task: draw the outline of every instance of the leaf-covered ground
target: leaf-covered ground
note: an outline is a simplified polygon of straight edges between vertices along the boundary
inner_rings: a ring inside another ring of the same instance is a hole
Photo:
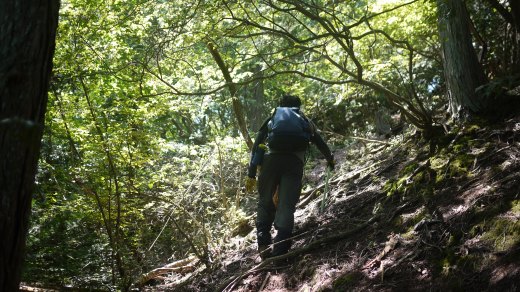
[[[493,126],[471,123],[461,128],[454,128],[444,137],[428,143],[417,134],[409,133],[387,140],[388,144],[364,142],[334,151],[339,165],[330,180],[330,199],[324,212],[319,212],[323,189],[324,166],[311,161],[304,177],[310,187],[304,191],[297,211],[294,244],[290,253],[282,258],[261,262],[257,255],[254,231],[231,238],[211,268],[200,269],[188,275],[173,274],[147,287],[153,291],[395,291],[420,290],[447,291],[458,290],[520,291],[520,127],[520,117],[514,117]]]

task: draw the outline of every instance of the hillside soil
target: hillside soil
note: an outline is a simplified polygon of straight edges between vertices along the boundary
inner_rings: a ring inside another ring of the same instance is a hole
[[[315,164],[305,175],[305,180],[310,187],[303,192],[296,214],[296,224],[292,249],[289,254],[262,262],[257,255],[254,230],[229,239],[227,251],[213,260],[211,267],[200,268],[190,274],[172,273],[144,288],[151,291],[408,291],[426,290],[433,291],[519,291],[520,285],[520,117],[516,116],[493,126],[475,123],[451,131],[439,139],[427,142],[417,133],[408,133],[383,142],[352,145],[346,150],[336,150],[337,168],[330,180],[330,192],[324,210],[319,212],[324,188],[324,164]],[[255,226],[252,218],[248,225]]]

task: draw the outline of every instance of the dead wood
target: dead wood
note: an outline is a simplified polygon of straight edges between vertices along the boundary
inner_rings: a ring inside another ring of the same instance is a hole
[[[29,286],[25,285],[20,285],[19,287],[19,291],[28,292],[57,292],[60,290],[46,288],[34,287]]]
[[[387,142],[378,140],[370,139],[359,137],[351,136],[350,138],[366,142],[375,143],[377,143],[387,145],[392,145],[392,143]]]
[[[262,291],[267,283],[270,277],[270,272],[268,272],[265,277],[259,290],[257,291]]]
[[[186,273],[195,270],[196,265],[198,261],[198,258],[194,256],[190,256],[190,257],[171,263],[159,268],[157,268],[141,276],[141,277],[136,285],[140,287],[144,285],[149,281],[153,279],[158,279],[162,278],[162,275],[169,273]]]
[[[319,248],[328,243],[335,242],[342,239],[346,238],[352,235],[356,234],[363,229],[367,227],[379,219],[380,215],[376,215],[371,218],[364,223],[350,230],[338,233],[328,237],[319,239],[310,243],[306,246],[293,250],[286,254],[266,259],[259,264],[253,267],[247,271],[237,276],[230,279],[223,284],[217,291],[232,291],[238,282],[242,280],[246,276],[252,273],[257,272],[263,269],[270,264],[278,262],[281,260],[292,258],[306,252]]]
[[[362,172],[366,170],[376,166],[382,162],[379,161],[363,168],[354,170],[338,177],[330,182],[330,185],[335,185],[346,182],[346,181],[359,178]],[[297,208],[301,208],[307,206],[314,198],[318,197],[319,191],[325,187],[325,182],[312,189],[302,193],[300,197],[301,199],[300,203],[298,204]]]
[[[390,239],[385,243],[385,246],[378,256],[367,263],[363,266],[363,269],[371,268],[374,264],[380,263],[383,258],[391,251],[396,247],[400,240],[400,237],[397,235],[392,233],[388,238]]]

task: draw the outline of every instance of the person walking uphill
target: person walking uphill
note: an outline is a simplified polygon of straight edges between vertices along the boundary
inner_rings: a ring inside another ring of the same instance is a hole
[[[316,126],[300,112],[301,100],[298,96],[284,95],[272,116],[265,121],[258,133],[252,151],[251,160],[249,164],[246,185],[247,192],[251,192],[255,185],[257,168],[261,164],[261,169],[258,180],[258,194],[257,217],[256,222],[258,250],[262,259],[287,253],[291,246],[291,240],[294,223],[294,214],[301,192],[305,153],[311,141],[327,159],[327,166],[332,170],[335,164],[333,156],[329,148],[317,131]],[[271,251],[270,247],[272,243],[271,230],[273,223],[277,233],[274,239],[274,244]],[[273,200],[274,193],[278,191],[278,200]]]

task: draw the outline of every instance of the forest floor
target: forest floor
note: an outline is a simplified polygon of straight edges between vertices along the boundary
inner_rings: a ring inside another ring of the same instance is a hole
[[[254,229],[248,233],[229,238],[227,251],[214,260],[211,268],[200,269],[188,275],[172,274],[144,289],[152,291],[411,291],[423,290],[438,291],[519,291],[520,285],[520,115],[491,126],[476,123],[452,130],[442,138],[428,144],[418,133],[403,134],[378,143],[367,143],[356,148],[334,150],[338,165],[330,180],[329,200],[324,211],[319,212],[324,186],[324,163],[309,164],[305,176],[306,183],[315,187],[304,190],[296,214],[296,223],[292,249],[288,255],[263,261],[257,256]]]

